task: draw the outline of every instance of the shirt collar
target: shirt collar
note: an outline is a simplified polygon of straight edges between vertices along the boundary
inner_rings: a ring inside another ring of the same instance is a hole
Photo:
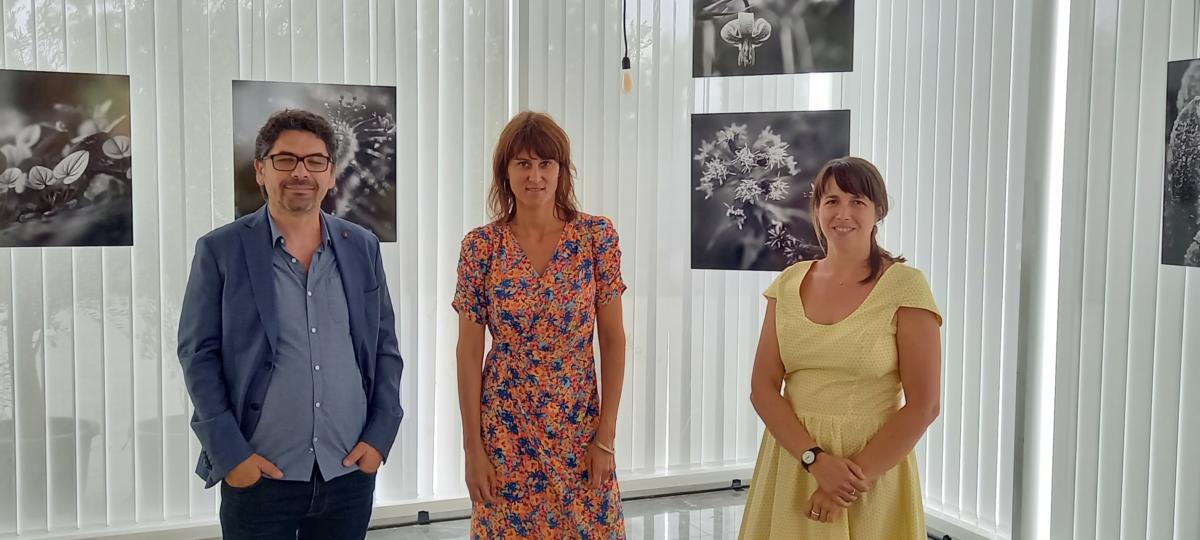
[[[272,239],[272,246],[277,246],[284,242],[284,238],[269,210],[267,213]],[[322,246],[326,246],[331,245],[331,238],[325,211],[320,211],[320,220],[323,239]]]

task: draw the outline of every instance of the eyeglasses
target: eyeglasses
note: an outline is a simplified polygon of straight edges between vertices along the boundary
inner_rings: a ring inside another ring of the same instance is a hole
[[[283,172],[287,172],[294,171],[302,161],[305,168],[310,172],[324,172],[329,168],[331,161],[331,157],[321,154],[312,154],[304,156],[298,156],[288,153],[279,153],[270,155],[264,157],[270,160],[274,169]]]

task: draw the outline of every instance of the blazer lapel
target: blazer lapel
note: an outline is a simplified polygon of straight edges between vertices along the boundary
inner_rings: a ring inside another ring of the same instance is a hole
[[[272,258],[270,225],[266,216],[267,209],[265,205],[256,212],[254,218],[246,221],[246,228],[241,231],[242,244],[255,302],[272,350],[277,352],[278,326]]]
[[[365,257],[351,233],[339,220],[326,216],[325,222],[330,231],[330,236],[344,290],[348,310],[351,336],[359,361],[363,362],[365,353],[364,326],[364,270],[368,268]]]

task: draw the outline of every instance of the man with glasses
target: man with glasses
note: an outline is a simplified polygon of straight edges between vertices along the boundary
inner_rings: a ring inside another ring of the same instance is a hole
[[[376,236],[361,227],[321,211],[320,203],[334,182],[336,140],[328,120],[307,111],[287,110],[272,115],[257,135],[254,167],[268,203],[257,211],[198,239],[179,323],[178,353],[195,411],[191,423],[202,448],[196,472],[209,487],[221,482],[221,524],[224,538],[364,538],[370,518],[376,472],[393,444],[403,413],[398,399],[402,365],[395,333],[393,313]]]

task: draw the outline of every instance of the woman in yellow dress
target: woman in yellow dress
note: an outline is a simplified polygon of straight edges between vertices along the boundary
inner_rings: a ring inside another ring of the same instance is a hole
[[[767,307],[752,374],[751,402],[766,426],[741,526],[741,539],[924,539],[926,535],[921,489],[913,449],[938,414],[940,389],[940,326],[942,321],[924,274],[877,245],[877,223],[888,213],[888,197],[879,171],[864,159],[849,157],[829,161],[815,177],[812,212],[818,236],[827,250],[823,259],[798,263],[784,270],[766,290]]]

